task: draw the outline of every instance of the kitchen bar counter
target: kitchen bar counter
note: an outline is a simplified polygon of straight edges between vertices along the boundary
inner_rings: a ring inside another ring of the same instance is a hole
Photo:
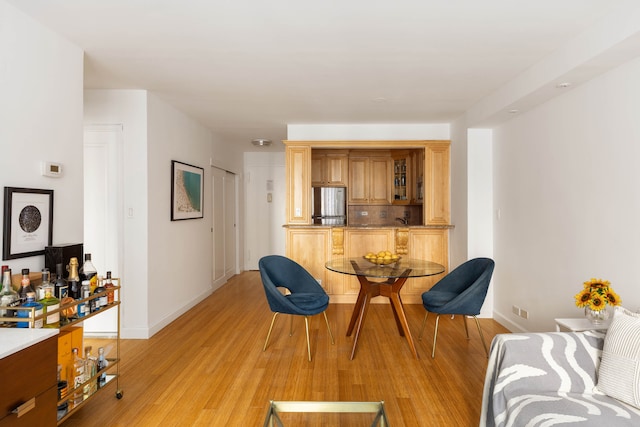
[[[4,358],[58,334],[58,329],[53,329],[45,328],[41,329],[19,328],[0,328],[0,359]]]

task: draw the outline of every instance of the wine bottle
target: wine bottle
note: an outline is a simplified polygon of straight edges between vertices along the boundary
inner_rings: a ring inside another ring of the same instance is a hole
[[[67,268],[69,274],[67,279],[68,287],[68,295],[75,299],[81,299],[81,284],[78,271],[78,261],[76,257],[72,257]]]

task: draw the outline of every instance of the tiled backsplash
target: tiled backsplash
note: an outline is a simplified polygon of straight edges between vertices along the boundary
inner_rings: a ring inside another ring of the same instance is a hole
[[[403,222],[397,218],[407,218],[407,225],[423,225],[422,219],[423,205],[350,205],[348,208],[348,225],[370,225],[374,226],[391,225],[403,226]]]

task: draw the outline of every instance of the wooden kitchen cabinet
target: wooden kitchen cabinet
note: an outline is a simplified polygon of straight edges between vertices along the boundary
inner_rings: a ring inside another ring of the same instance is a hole
[[[312,186],[334,186],[343,187],[347,186],[348,180],[348,150],[312,150],[311,173]]]
[[[325,268],[325,262],[335,256],[343,256],[343,253],[333,253],[341,250],[334,250],[334,241],[338,239],[341,240],[335,245],[339,248],[342,248],[343,228],[337,227],[306,227],[302,228],[287,228],[286,235],[286,255],[305,268],[313,277],[317,279],[328,294],[341,294],[343,290],[344,275],[330,271]]]
[[[391,204],[392,163],[392,159],[388,156],[355,156],[349,158],[349,175],[348,198],[350,204]]]
[[[285,149],[286,173],[286,183],[287,191],[286,204],[287,224],[311,224],[311,147],[307,145],[303,146],[293,146],[287,145]]]
[[[426,225],[448,225],[450,222],[450,145],[447,141],[440,143],[430,143],[425,147],[424,184],[424,216]]]
[[[0,396],[0,427],[41,426],[56,426],[57,422],[56,410],[57,400],[57,336],[54,336],[1,359],[0,360],[0,378],[2,378],[2,392]],[[17,408],[22,408],[23,414],[19,415],[11,412]]]
[[[409,258],[428,260],[445,266],[445,273],[439,275],[408,279],[400,295],[408,297],[406,302],[413,301],[417,298],[421,304],[421,294],[429,289],[447,273],[449,269],[448,263],[449,255],[448,239],[449,233],[449,229],[410,228],[407,249]]]

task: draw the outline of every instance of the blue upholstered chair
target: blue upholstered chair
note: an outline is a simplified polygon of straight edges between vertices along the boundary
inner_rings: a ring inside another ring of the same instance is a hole
[[[334,341],[326,314],[326,310],[329,303],[329,297],[324,290],[307,270],[291,259],[277,255],[264,256],[259,261],[259,270],[269,306],[274,313],[266,340],[263,348],[265,352],[276,317],[279,313],[286,314],[304,316],[305,322],[306,338],[308,354],[308,360],[311,361],[311,353],[309,339],[309,322],[308,317],[316,314],[323,313],[332,343],[333,345]],[[280,291],[278,287],[286,289],[286,294]],[[292,319],[290,325],[290,337],[292,334]]]
[[[422,294],[422,299],[426,312],[419,337],[421,340],[429,312],[437,314],[433,342],[432,359],[435,356],[439,317],[442,314],[459,315],[463,316],[466,335],[468,340],[469,338],[466,316],[472,316],[475,320],[485,352],[488,358],[488,350],[477,318],[485,299],[495,265],[494,260],[487,258],[476,258],[465,262],[456,268],[439,281],[429,290]]]

